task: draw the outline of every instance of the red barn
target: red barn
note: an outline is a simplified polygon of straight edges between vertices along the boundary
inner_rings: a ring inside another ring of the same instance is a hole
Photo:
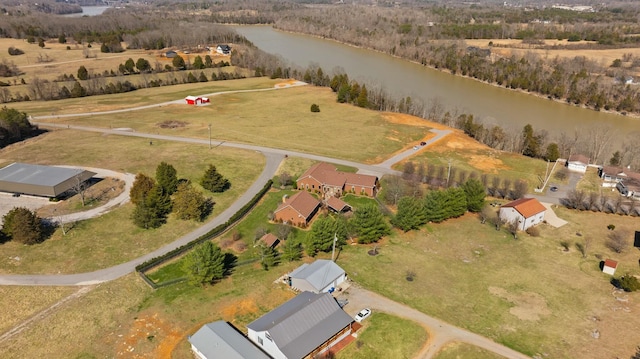
[[[186,104],[193,105],[199,105],[203,104],[208,103],[210,102],[209,98],[205,97],[197,96],[188,96],[185,98]]]

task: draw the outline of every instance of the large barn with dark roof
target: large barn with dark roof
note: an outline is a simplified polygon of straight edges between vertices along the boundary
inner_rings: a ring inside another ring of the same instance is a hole
[[[4,192],[24,194],[46,197],[57,197],[69,190],[93,177],[97,173],[77,168],[72,168],[48,166],[19,163],[13,163],[1,169],[0,170],[0,192]]]

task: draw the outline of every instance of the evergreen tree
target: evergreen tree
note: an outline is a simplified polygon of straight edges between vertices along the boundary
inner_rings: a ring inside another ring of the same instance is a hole
[[[171,195],[176,191],[178,184],[177,172],[175,168],[171,165],[165,162],[161,162],[158,166],[156,170],[156,178],[157,184],[163,188],[165,192]]]
[[[358,236],[358,243],[369,243],[376,242],[384,236],[389,234],[390,230],[389,226],[386,222],[383,214],[376,204],[367,204],[357,209],[354,214],[353,218],[351,221],[352,225]]]
[[[182,70],[186,68],[186,65],[184,59],[180,56],[175,56],[172,61],[172,64],[175,69]]]
[[[462,185],[462,189],[463,189],[466,196],[467,208],[470,212],[480,212],[484,206],[484,202],[486,195],[486,191],[484,185],[478,180],[474,178],[470,178]]]
[[[178,219],[202,221],[209,211],[208,205],[209,203],[202,193],[194,188],[190,183],[185,182],[178,185],[177,190],[174,195],[173,211],[176,215]]]
[[[364,84],[358,96],[356,102],[357,106],[364,108],[367,108],[369,104],[368,103],[368,93],[365,85]]]
[[[425,217],[421,201],[415,197],[409,196],[405,196],[400,199],[398,203],[396,216],[392,220],[392,224],[403,231],[407,232],[413,229],[419,229],[421,225],[425,223]]]
[[[75,98],[82,97],[86,96],[86,89],[77,81],[75,81],[74,85],[71,91],[71,97]]]
[[[455,188],[451,187],[445,191],[447,200],[446,203],[446,207],[448,211],[448,218],[453,218],[461,216],[465,214],[467,210],[467,205],[466,194],[463,188]]]
[[[226,270],[225,265],[225,256],[219,247],[210,241],[206,241],[193,249],[185,258],[183,268],[187,273],[190,283],[197,285],[211,284],[215,281],[223,278]]]
[[[523,150],[523,155],[531,157],[537,157],[539,153],[540,149],[540,142],[538,137],[534,135],[533,127],[528,123],[523,130],[524,143]]]
[[[206,76],[203,72],[201,72],[198,78],[198,82],[208,82],[208,80]]]
[[[261,265],[265,271],[272,267],[277,266],[280,261],[280,256],[278,252],[275,248],[261,244],[259,247],[261,258]]]
[[[200,183],[202,187],[212,192],[223,192],[228,189],[229,189],[231,185],[228,179],[225,178],[219,173],[214,165],[209,165],[209,166],[202,178]]]
[[[445,207],[446,203],[446,195],[443,191],[437,190],[428,193],[425,197],[423,203],[423,208],[426,220],[428,222],[440,223],[448,218],[448,212]]]
[[[192,65],[192,68],[197,69],[204,69],[205,67],[205,65],[201,56],[197,55],[194,59],[194,61]]]
[[[190,72],[189,71],[187,78],[187,82],[190,83],[194,83],[198,82],[198,81],[194,74]]]
[[[620,166],[621,164],[621,155],[620,151],[615,151],[612,156],[610,160],[609,159],[609,164],[612,166]]]
[[[333,243],[334,233],[335,228],[332,217],[324,216],[319,218],[314,221],[311,229],[307,235],[305,248],[308,255],[313,256],[319,251],[330,251]]]
[[[9,211],[3,218],[3,222],[2,233],[7,237],[17,242],[29,245],[38,243],[42,241],[43,237],[41,219],[32,211],[23,207],[17,207]]]
[[[345,103],[349,102],[349,96],[351,88],[350,88],[349,84],[345,83],[342,83],[338,91],[337,97],[337,101],[340,103]]]
[[[204,63],[206,68],[210,68],[213,67],[213,63],[212,59],[210,55],[206,55],[204,61]]]
[[[135,63],[133,59],[131,58],[130,58],[126,60],[124,64],[125,70],[129,73],[134,73],[135,67]]]
[[[558,146],[556,143],[550,143],[547,147],[544,158],[549,161],[554,162],[560,157],[560,154]]]
[[[130,197],[132,204],[138,205],[142,203],[147,196],[147,195],[155,185],[155,180],[141,173],[138,173],[135,178],[134,182],[130,191]]]
[[[139,58],[136,62],[136,67],[139,72],[147,72],[151,70],[151,65],[148,60],[147,60],[143,58]]]
[[[64,34],[61,34],[58,38],[58,42],[61,44],[65,44],[67,42],[66,37]]]
[[[172,205],[170,196],[165,192],[161,186],[156,185],[150,191],[142,203],[137,205],[133,213],[133,219],[135,224],[140,227],[146,229],[159,227],[166,222],[168,215],[171,211]]]
[[[87,80],[88,78],[88,71],[85,66],[81,65],[78,69],[77,74],[77,78],[80,80]]]
[[[291,239],[292,240],[287,240],[282,248],[282,259],[290,262],[299,260],[302,256],[302,246],[298,241]]]

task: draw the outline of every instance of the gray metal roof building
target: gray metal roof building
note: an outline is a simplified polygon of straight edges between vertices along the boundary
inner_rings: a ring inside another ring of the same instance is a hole
[[[248,339],[225,321],[218,321],[206,324],[187,340],[192,344],[192,350],[202,359],[224,358],[225,359],[270,359],[270,357],[264,353],[258,348]]]
[[[338,304],[334,298],[328,293],[317,294],[310,292],[303,292],[248,325],[250,339],[255,341],[260,336],[260,332],[265,332],[273,341],[281,353],[288,359],[303,358],[331,339],[350,325],[354,321]],[[269,351],[265,348],[271,356],[278,357]]]
[[[334,262],[330,260],[321,259],[309,264],[304,264],[299,267],[289,274],[291,281],[291,286],[301,291],[323,292],[327,291],[332,287],[336,287],[346,279],[346,274],[344,270]]]
[[[69,168],[27,164],[21,163],[13,163],[1,169],[0,170],[0,191],[5,192],[25,194],[48,197],[56,197],[67,191],[77,185],[78,181],[83,182],[95,175],[97,173],[76,168]]]

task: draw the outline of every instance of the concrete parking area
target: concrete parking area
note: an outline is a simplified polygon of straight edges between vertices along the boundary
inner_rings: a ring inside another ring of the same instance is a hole
[[[30,210],[35,210],[44,206],[50,203],[48,198],[37,197],[33,196],[25,195],[21,195],[18,197],[14,197],[13,194],[7,193],[0,193],[0,226],[3,222],[3,219],[6,214],[14,208],[19,207],[24,207]]]

